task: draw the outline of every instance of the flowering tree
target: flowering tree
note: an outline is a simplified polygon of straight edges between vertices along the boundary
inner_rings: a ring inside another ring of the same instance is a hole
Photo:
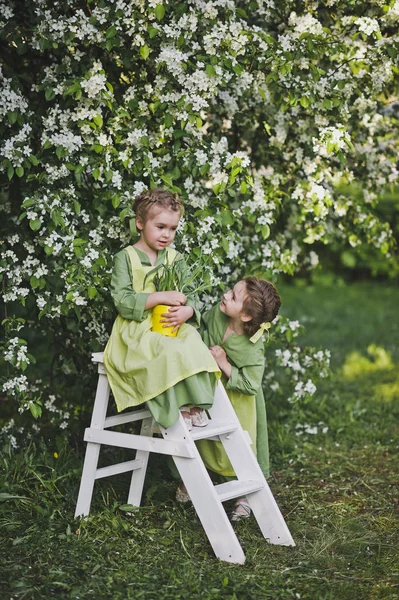
[[[37,417],[45,408],[63,428],[84,398],[90,351],[104,347],[113,317],[108,288],[113,253],[128,243],[133,197],[148,186],[162,186],[179,193],[187,206],[177,245],[188,254],[198,247],[211,256],[215,301],[220,287],[249,272],[272,278],[318,264],[316,245],[346,239],[354,247],[367,243],[390,258],[394,240],[389,226],[376,218],[374,208],[385,185],[397,182],[397,115],[391,106],[398,81],[397,70],[399,2],[330,0],[326,2],[200,0],[177,2],[158,0],[71,0],[51,4],[44,0],[0,1],[0,36],[2,51],[0,110],[2,117],[0,151],[1,200],[3,239],[0,258],[5,314],[4,360],[7,372],[1,387],[21,413],[28,409]],[[315,391],[311,370],[324,371],[326,355],[318,352],[302,357],[294,343],[300,324],[281,319],[275,329],[279,347],[268,368],[268,384],[272,389],[275,364],[290,370],[294,384],[292,400],[310,396]],[[362,193],[353,198],[342,194],[341,183],[357,184]],[[43,371],[43,356],[51,358]]]

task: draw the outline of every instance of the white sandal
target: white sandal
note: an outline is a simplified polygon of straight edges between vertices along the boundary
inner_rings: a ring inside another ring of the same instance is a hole
[[[192,429],[193,421],[192,423],[192,418],[190,413],[190,409],[186,408],[187,407],[182,407],[181,409],[180,407],[180,412],[189,431],[193,430]]]
[[[251,517],[251,509],[246,499],[247,498],[241,498],[236,501],[234,508],[231,514],[231,520],[235,522],[244,519]]]
[[[209,419],[204,409],[192,408],[190,411],[191,420],[194,427],[204,427],[208,425],[209,423]]]

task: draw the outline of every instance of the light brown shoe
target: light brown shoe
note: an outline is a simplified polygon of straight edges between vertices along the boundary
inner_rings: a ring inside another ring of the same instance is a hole
[[[231,520],[234,522],[251,517],[251,509],[248,503],[246,497],[243,498],[239,498],[236,502],[233,510],[231,514]]]
[[[182,483],[177,487],[176,491],[175,496],[176,501],[182,503],[186,503],[190,501],[190,497],[183,483]]]

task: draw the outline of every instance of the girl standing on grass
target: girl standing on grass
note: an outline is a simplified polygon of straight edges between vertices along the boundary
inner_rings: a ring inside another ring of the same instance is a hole
[[[273,284],[267,281],[251,277],[238,282],[232,289],[224,294],[222,302],[204,315],[202,319],[202,336],[222,372],[222,380],[243,429],[248,431],[252,441],[252,448],[265,476],[269,477],[269,460],[266,413],[262,389],[262,381],[265,364],[262,335],[268,328],[277,315],[281,304],[280,296]],[[234,478],[235,473],[221,443],[207,440],[199,440],[197,445],[206,467],[211,471],[223,477],[225,481]],[[251,511],[245,497],[237,500],[232,516],[233,521],[250,515]]]
[[[135,199],[136,226],[140,236],[139,240],[121,251],[115,256],[111,282],[111,292],[118,314],[104,353],[104,362],[118,411],[147,402],[148,407],[156,422],[166,428],[177,421],[180,409],[188,426],[205,426],[208,421],[204,409],[212,407],[216,382],[220,374],[219,367],[195,328],[187,322],[199,318],[194,302],[178,291],[157,292],[153,283],[154,267],[175,261],[183,276],[188,277],[188,269],[181,255],[169,247],[173,241],[183,210],[183,205],[177,196],[165,190],[155,189],[143,193]],[[174,328],[179,327],[177,337],[169,337],[151,331],[151,309],[159,304],[169,305],[169,312],[163,316],[165,325]]]

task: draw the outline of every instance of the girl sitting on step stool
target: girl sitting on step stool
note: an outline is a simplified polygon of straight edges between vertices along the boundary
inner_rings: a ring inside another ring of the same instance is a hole
[[[154,267],[178,259],[177,266],[188,278],[188,269],[181,255],[169,247],[173,241],[184,207],[176,195],[161,189],[153,189],[139,195],[135,200],[136,227],[140,235],[139,240],[121,251],[115,256],[111,282],[111,292],[118,314],[104,353],[104,363],[118,411],[145,403],[158,424],[166,428],[177,422],[180,410],[188,427],[207,425],[208,419],[204,410],[212,406],[216,383],[220,373],[217,363],[194,326],[187,322],[199,318],[194,302],[178,291],[157,292],[153,283]],[[151,314],[153,307],[163,303],[170,307],[168,313],[163,315],[165,326],[179,329],[176,337],[168,337],[152,331]]]
[[[252,448],[265,477],[269,477],[269,459],[266,412],[262,389],[262,381],[265,364],[262,335],[268,328],[277,315],[281,304],[280,296],[273,284],[267,281],[250,277],[238,282],[232,289],[224,294],[222,302],[202,316],[202,336],[222,372],[222,381],[243,429],[248,431],[252,441]],[[199,440],[197,446],[205,465],[211,471],[218,474],[225,481],[233,479],[235,475],[222,443],[208,440]],[[237,499],[231,519],[236,520],[250,516],[251,511],[245,497]],[[176,500],[185,501],[189,499],[182,483],[176,493]]]

